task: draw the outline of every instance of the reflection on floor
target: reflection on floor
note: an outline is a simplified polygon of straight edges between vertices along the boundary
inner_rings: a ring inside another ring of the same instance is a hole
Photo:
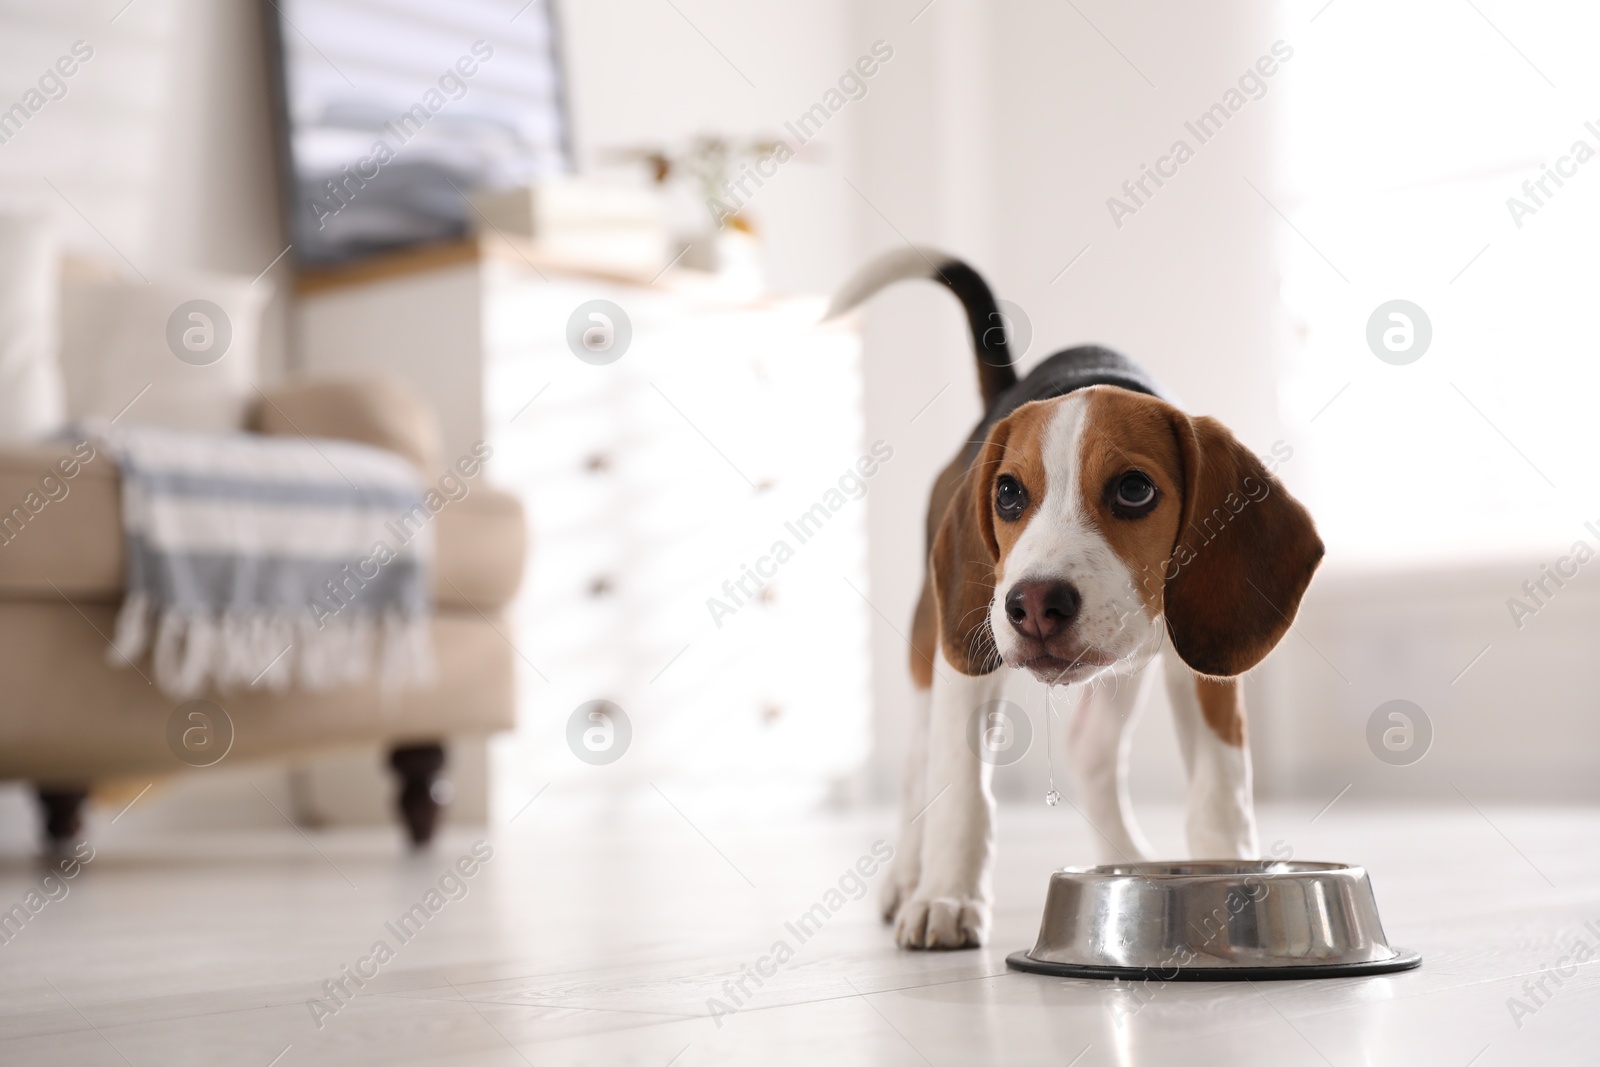
[[[424,857],[401,856],[389,831],[172,840],[140,838],[136,817],[96,829],[93,857],[68,880],[42,883],[43,870],[16,853],[0,858],[0,909],[33,897],[38,910],[0,945],[0,1063],[107,1065],[613,1064],[1053,1064],[1214,1063],[1275,1065],[1593,1063],[1600,1051],[1600,812],[1590,809],[1362,808],[1348,798],[1312,822],[1316,806],[1265,808],[1262,839],[1289,843],[1298,857],[1358,861],[1370,869],[1391,939],[1425,953],[1423,969],[1399,976],[1314,982],[1166,986],[1143,998],[1128,986],[1006,973],[1004,954],[1031,944],[1049,869],[1090,858],[1089,832],[1071,809],[1003,809],[995,939],[982,951],[921,955],[895,951],[874,910],[881,872],[861,900],[851,870],[890,829],[889,812],[776,825],[733,825],[686,802],[683,814],[602,827],[567,824],[540,806],[483,836],[456,831]],[[829,918],[795,925],[819,901]]]

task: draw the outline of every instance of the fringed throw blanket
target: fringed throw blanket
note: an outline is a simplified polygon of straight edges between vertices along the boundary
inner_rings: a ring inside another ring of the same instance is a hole
[[[430,570],[433,562],[433,530],[418,473],[404,458],[384,450],[349,442],[102,426],[95,429],[120,467],[126,554],[126,595],[109,658],[114,665],[130,666],[148,649],[159,688],[175,699],[188,699],[209,689],[251,687],[326,689],[375,679],[389,689],[432,679]]]

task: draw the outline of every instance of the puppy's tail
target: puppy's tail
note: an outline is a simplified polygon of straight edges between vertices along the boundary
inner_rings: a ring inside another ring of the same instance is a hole
[[[1018,381],[1008,346],[1006,323],[987,284],[973,268],[955,257],[932,249],[911,247],[887,253],[869,262],[847,281],[835,296],[825,318],[830,319],[849,311],[892,283],[905,279],[926,278],[942,283],[961,301],[967,316],[977,360],[981,392],[985,407],[991,406],[1000,393]]]

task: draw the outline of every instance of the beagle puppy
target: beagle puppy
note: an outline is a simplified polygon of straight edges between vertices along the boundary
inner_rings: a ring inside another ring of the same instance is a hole
[[[913,622],[911,667],[919,698],[909,738],[900,844],[881,908],[904,948],[953,949],[984,944],[991,922],[994,825],[991,767],[968,742],[973,718],[1001,695],[1002,667],[1027,671],[1049,686],[1069,686],[1068,762],[1105,863],[1151,857],[1130,810],[1126,778],[1126,746],[1155,661],[1162,665],[1188,778],[1187,840],[1194,858],[1255,858],[1258,852],[1240,675],[1259,663],[1286,633],[1324,550],[1311,518],[1253,453],[1215,419],[1186,415],[1137,364],[1103,347],[1079,347],[1051,355],[1019,380],[1006,347],[1005,325],[987,285],[971,267],[940,253],[909,248],[871,262],[842,288],[829,314],[841,314],[896,280],[921,277],[941,282],[962,301],[972,333],[986,413],[971,437],[935,482],[926,521],[927,572]]]

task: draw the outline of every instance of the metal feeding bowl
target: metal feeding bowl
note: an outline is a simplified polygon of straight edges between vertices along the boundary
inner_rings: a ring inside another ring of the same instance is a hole
[[[1231,860],[1227,861],[1147,862],[1064,869],[1052,874],[1038,940],[1032,951],[1013,953],[1006,962],[1018,970],[1068,977],[1178,981],[1268,980],[1373,975],[1411,969],[1421,964],[1421,954],[1390,946],[1381,924],[1369,878],[1362,867],[1320,862]]]

